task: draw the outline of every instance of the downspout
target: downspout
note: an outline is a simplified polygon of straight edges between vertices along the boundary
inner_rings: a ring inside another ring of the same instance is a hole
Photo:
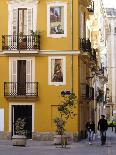
[[[71,48],[72,52],[74,48],[73,45],[73,0],[71,0],[71,5],[72,5],[71,9],[72,13],[71,11],[72,15],[71,13],[72,18],[71,23],[72,29],[71,42]],[[72,94],[74,90],[73,89],[73,83],[74,85],[73,81],[73,77],[74,73],[73,68],[73,60],[74,62],[73,58],[74,60],[73,55],[72,53],[71,60],[71,88]]]

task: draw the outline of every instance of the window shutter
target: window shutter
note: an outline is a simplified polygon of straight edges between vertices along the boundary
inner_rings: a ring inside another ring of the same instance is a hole
[[[33,92],[33,86],[34,88],[33,83],[31,83],[32,81],[32,60],[26,60],[26,93],[27,95],[31,95]]]
[[[17,82],[17,61],[15,60],[14,59],[11,63],[11,82]]]
[[[11,81],[9,82],[13,82],[10,84],[9,90],[10,88],[10,94],[12,94],[16,95],[17,93],[17,60],[13,60],[12,62],[11,60]]]
[[[17,28],[18,24],[17,26],[18,22],[18,9],[13,9],[12,13],[13,11],[12,20],[12,35],[17,35]]]
[[[33,31],[33,8],[28,8],[27,11],[27,34],[29,35],[31,31],[32,29]]]
[[[12,8],[8,11],[10,11],[9,14],[10,15],[9,20],[9,29],[8,27],[9,31],[9,35],[11,35],[11,37],[8,37],[8,43],[9,47],[13,47],[12,46],[14,47],[14,51],[17,46],[17,39],[16,34],[17,36],[17,30],[18,16],[18,9],[12,9]]]
[[[32,82],[32,60],[26,60],[26,82]]]

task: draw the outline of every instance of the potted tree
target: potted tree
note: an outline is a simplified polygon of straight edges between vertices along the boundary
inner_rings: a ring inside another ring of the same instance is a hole
[[[70,137],[65,134],[65,126],[69,118],[72,118],[73,119],[76,114],[74,111],[75,107],[76,109],[77,98],[75,94],[73,93],[66,92],[62,92],[61,95],[63,100],[61,100],[58,106],[58,111],[60,115],[60,117],[56,117],[54,120],[54,122],[56,126],[57,130],[56,131],[57,135],[54,136],[54,144],[61,144],[63,148],[64,145],[65,147],[67,143],[68,145],[68,141]]]
[[[12,136],[12,144],[15,146],[26,146],[26,130],[23,128],[25,128],[25,124],[26,124],[25,118],[21,119],[23,118],[19,118],[16,120],[15,127],[15,135]]]

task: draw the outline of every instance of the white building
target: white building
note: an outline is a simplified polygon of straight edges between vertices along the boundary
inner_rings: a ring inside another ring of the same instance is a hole
[[[108,75],[108,79],[109,95],[107,97],[108,102],[107,107],[107,116],[108,114],[110,119],[115,118],[116,118],[116,9],[112,8],[108,8],[106,9],[108,20],[109,18],[109,25],[110,29],[107,33],[108,43],[108,56],[107,63]]]

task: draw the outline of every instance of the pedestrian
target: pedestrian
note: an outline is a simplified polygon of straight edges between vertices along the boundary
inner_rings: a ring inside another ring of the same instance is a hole
[[[89,144],[92,144],[94,133],[95,135],[95,126],[94,121],[91,121],[90,119],[90,121],[86,123],[86,127],[88,138]]]
[[[98,130],[100,131],[101,141],[101,145],[105,145],[106,141],[106,132],[108,128],[108,124],[106,118],[105,120],[105,115],[101,115],[101,119],[99,119],[98,126]]]

